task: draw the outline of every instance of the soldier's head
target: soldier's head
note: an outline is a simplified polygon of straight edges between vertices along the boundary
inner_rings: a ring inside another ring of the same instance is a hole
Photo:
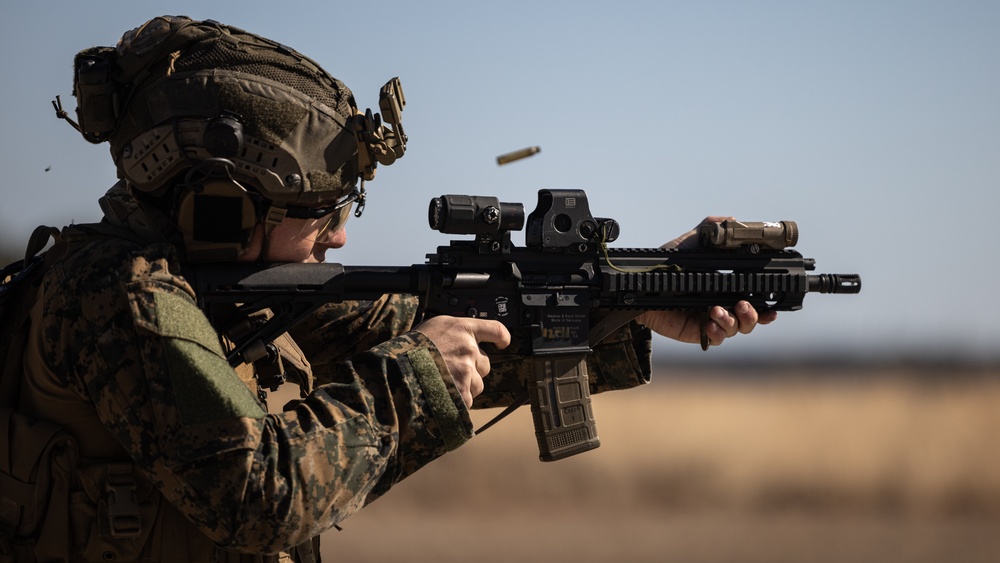
[[[196,21],[186,17],[162,16],[125,33],[115,47],[96,47],[80,52],[75,59],[74,93],[77,99],[78,129],[90,143],[108,142],[120,177],[137,197],[167,214],[181,235],[189,260],[232,260],[246,254],[254,236],[266,238],[284,222],[283,232],[292,224],[301,225],[303,236],[329,236],[345,222],[355,203],[359,212],[364,203],[364,180],[372,180],[376,163],[390,164],[404,153],[406,139],[398,120],[404,101],[396,78],[383,88],[379,105],[392,129],[381,124],[381,115],[359,111],[351,91],[312,60],[277,42],[213,21]]]

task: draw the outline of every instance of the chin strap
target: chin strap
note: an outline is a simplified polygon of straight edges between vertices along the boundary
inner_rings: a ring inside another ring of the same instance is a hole
[[[277,227],[284,219],[287,214],[287,209],[270,204],[263,221],[263,237],[260,260],[266,262],[269,248],[270,236]]]

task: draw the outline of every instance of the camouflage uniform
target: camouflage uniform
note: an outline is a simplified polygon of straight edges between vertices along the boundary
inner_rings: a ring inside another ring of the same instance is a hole
[[[216,546],[244,553],[267,554],[308,542],[432,460],[466,442],[473,434],[469,414],[433,342],[412,328],[417,304],[410,296],[388,296],[378,301],[329,305],[298,326],[281,353],[307,395],[280,415],[269,415],[255,393],[252,379],[227,364],[218,334],[195,304],[193,291],[181,276],[175,248],[167,243],[140,244],[130,240],[89,235],[83,227],[64,230],[69,253],[46,274],[32,315],[20,401],[21,413],[66,427],[77,440],[82,467],[69,507],[74,548],[82,550],[82,560],[100,560],[114,550],[118,561],[176,555],[181,545],[185,560],[216,560]],[[589,363],[595,391],[634,386],[648,379],[648,332],[633,326],[611,336]],[[526,376],[514,361],[499,361],[477,405],[500,406],[522,389]],[[134,520],[113,521],[116,510],[107,483],[118,479],[134,489],[140,505]],[[134,526],[135,537],[127,543],[112,540],[118,526]]]
[[[316,537],[427,463],[466,442],[473,434],[470,416],[439,351],[427,337],[414,329],[418,305],[412,296],[392,295],[373,301],[328,305],[276,341],[284,370],[300,385],[303,398],[270,415],[258,392],[254,365],[229,366],[224,326],[213,326],[196,304],[194,292],[182,275],[182,262],[232,260],[246,251],[254,227],[272,228],[295,207],[351,203],[357,178],[372,179],[374,160],[402,152],[403,135],[374,127],[357,109],[350,90],[306,58],[284,46],[221,24],[164,16],[125,34],[116,48],[92,48],[76,56],[79,131],[91,142],[109,141],[122,181],[101,200],[106,219],[101,225],[68,227],[48,256],[23,348],[10,350],[24,365],[14,418],[5,391],[0,406],[0,479],[19,488],[0,491],[0,562],[12,561],[9,538],[47,538],[31,548],[38,561],[270,561],[286,550],[298,561],[318,560]],[[649,331],[633,323],[608,337],[588,360],[593,392],[635,386],[649,378]],[[522,392],[529,375],[519,358],[497,358],[477,406],[503,406]],[[68,430],[70,444],[48,459],[17,447],[34,440],[37,420]],[[53,490],[40,501],[26,479],[10,479],[10,460]],[[221,221],[214,211],[235,212],[234,221]],[[231,228],[220,239],[216,222]]]

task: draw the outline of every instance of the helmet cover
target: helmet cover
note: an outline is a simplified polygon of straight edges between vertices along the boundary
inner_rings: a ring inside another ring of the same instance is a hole
[[[277,42],[213,21],[196,21],[183,16],[160,16],[124,34],[116,47],[95,47],[77,54],[74,87],[81,133],[92,142],[108,141],[121,178],[140,193],[164,194],[177,177],[196,163],[221,157],[233,162],[232,176],[274,203],[315,206],[337,201],[355,191],[359,179],[358,144],[352,124],[358,110],[351,91],[310,59]]]

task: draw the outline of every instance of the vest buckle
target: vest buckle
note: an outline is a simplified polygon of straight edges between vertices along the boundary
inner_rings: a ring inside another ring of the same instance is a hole
[[[108,464],[106,504],[109,530],[112,538],[134,538],[139,536],[141,531],[141,523],[140,508],[136,498],[137,488],[133,474],[131,464]]]

